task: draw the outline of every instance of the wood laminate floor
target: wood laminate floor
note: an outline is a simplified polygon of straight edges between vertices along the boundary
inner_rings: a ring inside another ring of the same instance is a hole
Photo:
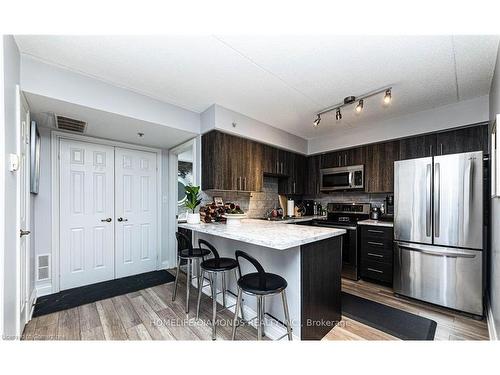
[[[185,275],[181,273],[180,277],[176,300],[172,303],[172,295],[174,283],[165,284],[66,310],[38,317],[31,320],[25,328],[22,339],[27,340],[211,340],[212,329],[210,324],[212,315],[212,301],[207,295],[202,295],[200,311],[200,320],[196,320],[196,313],[197,289],[192,287],[190,297],[190,313],[185,315]],[[218,314],[217,340],[231,340],[231,335],[233,314],[227,310]],[[237,340],[255,340],[257,336],[256,329],[248,325],[238,327],[237,334]],[[218,305],[219,310],[222,306]]]
[[[97,302],[35,318],[28,323],[23,334],[23,340],[211,340],[211,328],[210,324],[212,309],[211,299],[203,294],[199,322],[195,318],[197,291],[194,287],[191,292],[190,305],[190,313],[186,315],[184,311],[185,291],[185,276],[181,274],[177,300],[172,302],[173,283],[158,286]],[[449,310],[407,299],[396,297],[389,288],[362,281],[342,280],[343,291],[432,319],[437,321],[436,340],[488,340],[488,332],[486,322],[472,319]],[[324,336],[324,340],[398,340],[395,337],[343,316],[341,323]],[[238,328],[237,339],[242,340],[255,340],[257,331],[252,327],[247,325]],[[229,340],[231,336],[231,324],[224,324],[217,327],[217,340]],[[233,315],[227,310],[218,315],[218,319],[227,322],[231,322]]]
[[[342,279],[342,290],[349,293],[387,305],[396,308],[421,316],[431,319],[437,322],[437,326],[435,340],[488,340],[489,338],[486,320],[479,321],[460,314],[453,311],[413,300],[395,296],[390,288],[360,280],[356,281]],[[398,338],[355,321],[346,317],[342,317],[341,323],[332,329],[324,338],[324,340],[398,340]]]

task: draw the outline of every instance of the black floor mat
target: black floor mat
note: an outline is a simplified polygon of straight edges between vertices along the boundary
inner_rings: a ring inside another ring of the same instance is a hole
[[[159,270],[121,278],[66,290],[58,293],[38,298],[34,307],[33,317],[35,317],[59,311],[72,308],[105,299],[133,292],[174,281],[174,276],[165,270]]]
[[[348,293],[342,292],[342,314],[352,319],[389,334],[404,340],[433,340],[435,335],[437,324],[435,321],[366,299]]]

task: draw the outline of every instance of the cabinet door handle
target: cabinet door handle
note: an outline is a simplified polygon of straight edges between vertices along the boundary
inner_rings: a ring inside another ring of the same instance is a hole
[[[432,145],[433,144],[429,145],[429,156],[432,156]]]
[[[367,255],[374,256],[374,257],[383,258],[384,256],[382,255],[368,252]]]
[[[283,162],[281,162],[281,174],[284,174],[284,171]]]
[[[371,268],[367,268],[367,270],[378,273],[382,274],[384,273],[383,271]]]
[[[293,182],[293,192],[295,195],[296,191],[296,182]]]
[[[443,155],[443,145],[441,142],[440,147],[440,155]]]
[[[244,177],[244,189],[246,192],[247,188],[247,179],[248,178]]]
[[[341,166],[341,155],[338,155],[338,166]]]
[[[116,220],[119,222],[127,222],[128,220],[128,219],[120,217]]]
[[[380,230],[369,229],[366,231],[373,233],[384,233],[384,232]]]
[[[108,218],[104,219],[101,219],[101,222],[111,222],[112,220],[112,218]]]
[[[20,237],[22,237],[30,234],[31,232],[28,230],[24,230],[20,229]]]
[[[347,163],[347,154],[344,154],[344,164],[346,167]]]
[[[369,241],[367,243],[372,245],[379,246],[384,246],[384,244],[379,242],[375,242]]]

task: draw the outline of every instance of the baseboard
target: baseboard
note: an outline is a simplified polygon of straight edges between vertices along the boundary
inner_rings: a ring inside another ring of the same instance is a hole
[[[486,299],[486,318],[488,329],[490,340],[491,341],[497,341],[498,339],[495,323],[491,306],[490,301],[488,296]]]
[[[287,332],[285,327],[280,325],[275,322],[277,321],[271,322],[271,317],[265,316],[264,332],[265,336],[272,340],[276,340],[284,336]],[[249,307],[244,305],[243,310],[246,320],[253,318],[257,315],[256,311]],[[236,297],[231,293],[226,293],[226,306],[236,305]],[[202,292],[207,296],[211,297],[211,293],[209,285],[207,285],[202,288]],[[217,294],[216,298],[218,303],[222,304],[222,294]],[[298,341],[301,339],[296,334],[292,332],[293,340]],[[249,324],[256,328],[256,320],[252,320]],[[234,314],[235,310],[235,306],[227,309]],[[193,280],[192,286],[196,286]],[[217,293],[221,292],[217,288]],[[205,282],[209,282],[206,279]],[[275,324],[268,324],[270,323],[275,323]]]
[[[37,298],[40,297],[52,294],[53,293],[52,289],[52,285],[44,285],[42,286],[38,286],[34,289],[36,289],[36,292]]]

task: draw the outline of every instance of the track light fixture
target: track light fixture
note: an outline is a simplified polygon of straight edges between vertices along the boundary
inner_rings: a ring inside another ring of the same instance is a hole
[[[389,105],[391,103],[392,97],[391,89],[386,89],[384,97],[383,102],[385,105]]]
[[[361,100],[363,99],[359,100],[358,104],[355,108],[356,113],[358,113],[358,114],[362,112],[364,104],[363,100]]]
[[[343,101],[332,106],[324,109],[316,114],[316,118],[313,123],[313,125],[315,128],[319,126],[321,120],[320,116],[324,114],[332,111],[336,111],[335,117],[338,122],[342,119],[341,108],[351,105],[357,102],[355,109],[355,113],[359,114],[363,111],[364,107],[364,100],[377,95],[384,93],[383,102],[384,105],[389,105],[392,100],[392,87],[385,87],[385,88],[373,91],[358,97],[353,96],[349,96],[345,97]]]
[[[342,119],[342,116],[340,108],[337,108],[336,115],[336,120],[339,121]]]
[[[318,114],[316,119],[314,120],[313,125],[315,128],[319,126],[321,119],[320,115]]]

